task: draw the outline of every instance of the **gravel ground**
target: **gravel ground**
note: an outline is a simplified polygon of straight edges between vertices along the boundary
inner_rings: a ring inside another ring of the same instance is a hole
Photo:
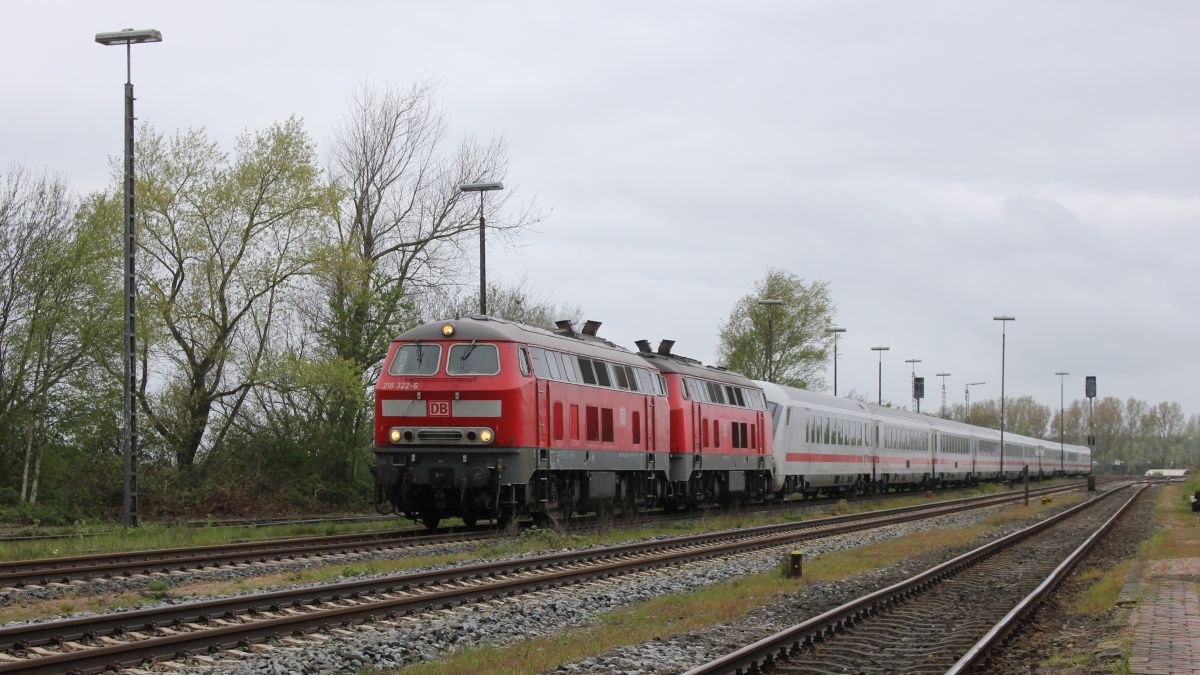
[[[144,590],[152,581],[165,579],[173,585],[205,581],[230,581],[235,579],[308,570],[325,565],[351,565],[365,561],[401,559],[472,551],[479,545],[474,542],[462,542],[421,548],[417,550],[407,547],[342,555],[334,557],[288,560],[249,565],[249,564],[191,569],[164,575],[141,575],[90,580],[79,583],[8,589],[0,593],[0,607],[31,600],[53,599],[69,595],[86,595]],[[61,617],[47,617],[39,620],[48,620]]]
[[[598,615],[644,600],[682,592],[777,568],[785,551],[801,549],[808,557],[892,539],[923,531],[964,526],[978,522],[1001,509],[996,507],[974,511],[743,554],[715,560],[699,561],[598,582],[591,582],[507,599],[424,614],[398,621],[393,626],[375,624],[317,638],[324,642],[308,645],[277,645],[273,651],[235,659],[224,659],[215,666],[216,673],[262,672],[319,673],[357,670],[366,667],[385,668],[440,658],[453,648],[479,644],[509,644],[593,623]],[[696,660],[696,654],[686,654],[686,642],[675,649],[665,642],[648,645],[646,650],[598,657],[562,670],[599,672],[679,670],[682,662]],[[856,581],[849,584],[823,585],[819,594],[847,592],[857,596],[870,582]],[[204,671],[209,668],[193,661],[186,667]]]
[[[735,621],[688,633],[682,633],[640,644],[627,646],[559,668],[555,673],[677,673],[702,664],[856,598],[898,582],[922,570],[973,549],[984,543],[1041,520],[1068,507],[1059,506],[1042,512],[1031,518],[1010,523],[969,544],[936,550],[904,560],[891,566],[875,570],[837,582],[820,582],[809,585],[797,593],[781,597],[778,602],[758,608]]]

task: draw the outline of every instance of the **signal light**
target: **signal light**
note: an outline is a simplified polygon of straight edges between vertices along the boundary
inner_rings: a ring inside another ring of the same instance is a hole
[[[445,323],[442,328],[442,332],[443,336],[447,337],[451,337],[455,331],[455,326],[451,323]]]

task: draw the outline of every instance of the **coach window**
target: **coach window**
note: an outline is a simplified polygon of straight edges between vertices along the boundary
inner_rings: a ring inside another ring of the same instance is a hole
[[[678,378],[679,386],[681,395],[683,399],[688,400],[690,399],[689,391],[687,382],[686,378]]]
[[[600,386],[611,388],[613,387],[612,379],[609,373],[608,366],[606,362],[595,360],[593,364],[597,381]]]
[[[551,379],[558,380],[564,379],[558,366],[559,365],[555,358],[555,353],[548,351],[546,354],[546,363]]]
[[[630,388],[628,377],[623,366],[619,365],[614,365],[613,370],[618,388],[624,390],[629,390]]]
[[[441,345],[406,344],[399,347],[396,351],[389,369],[389,374],[399,376],[415,375],[422,376],[434,375],[437,371],[441,355]]]
[[[667,396],[667,387],[665,379],[661,375],[657,373],[653,373],[653,376],[658,385],[658,394],[662,396]]]
[[[636,392],[641,390],[637,377],[636,371],[637,370],[630,366],[619,366],[625,372],[627,380],[629,384],[629,389]]]
[[[568,382],[575,383],[579,383],[580,379],[575,367],[576,359],[571,355],[554,352],[553,355],[560,367],[560,371]]]
[[[734,391],[734,387],[728,385],[723,386],[726,402],[730,405],[737,405],[736,398]]]
[[[579,357],[578,361],[583,382],[590,385],[596,385],[597,383],[595,373],[592,362],[588,358]]]
[[[530,370],[527,353],[524,347],[518,347],[518,354],[519,368],[523,376],[530,376]]]
[[[546,362],[547,358],[547,354],[545,350],[539,347],[534,347],[530,346],[529,351],[530,357],[534,367],[534,372],[541,378],[550,378],[550,371]]]
[[[651,374],[647,370],[640,368],[634,369],[639,386],[639,390],[645,393],[651,394],[655,393],[655,388],[652,382]]]

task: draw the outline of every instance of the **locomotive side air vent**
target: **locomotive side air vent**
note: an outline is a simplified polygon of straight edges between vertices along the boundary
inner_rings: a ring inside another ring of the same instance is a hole
[[[601,326],[601,322],[592,320],[587,320],[584,325],[581,332],[585,335],[595,337],[600,326]]]
[[[646,353],[650,353],[652,351],[649,341],[644,339],[635,340],[635,344],[640,352]]]
[[[555,332],[564,335],[570,336],[574,335],[574,330],[571,321],[563,319],[565,320],[557,320],[555,324],[557,328]]]
[[[659,344],[657,351],[658,354],[663,355],[670,355],[672,348],[676,341],[670,340],[662,340]]]

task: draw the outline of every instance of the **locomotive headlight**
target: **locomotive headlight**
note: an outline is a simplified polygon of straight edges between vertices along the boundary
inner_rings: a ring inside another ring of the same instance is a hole
[[[402,438],[402,434],[400,429],[394,428],[389,431],[389,437],[392,443],[399,443]]]
[[[482,443],[490,443],[494,438],[493,432],[489,429],[483,429],[479,434],[479,438]]]
[[[451,323],[445,323],[442,328],[442,333],[445,337],[449,337],[453,335],[455,331],[455,326]]]

